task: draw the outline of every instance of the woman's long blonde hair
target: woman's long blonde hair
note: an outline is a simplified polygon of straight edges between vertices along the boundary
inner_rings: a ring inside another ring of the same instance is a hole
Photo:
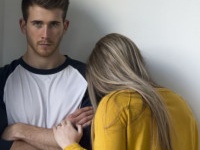
[[[111,92],[117,90],[132,89],[138,92],[143,98],[144,103],[148,105],[152,113],[153,119],[155,120],[158,127],[158,133],[159,143],[162,150],[172,150],[171,140],[170,133],[170,123],[167,111],[160,96],[155,90],[156,84],[150,77],[145,66],[142,56],[139,50],[132,40],[120,34],[114,33],[107,35],[99,40],[96,44],[89,58],[87,65],[86,77],[88,82],[88,89],[90,98],[93,106],[96,108],[101,98]]]

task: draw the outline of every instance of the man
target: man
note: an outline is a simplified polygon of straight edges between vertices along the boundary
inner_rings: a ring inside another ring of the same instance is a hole
[[[20,25],[22,33],[26,35],[27,43],[27,49],[24,55],[18,59],[0,69],[0,114],[1,118],[0,127],[0,133],[2,138],[0,141],[0,150],[9,149],[13,150],[22,149],[46,149],[50,150],[59,148],[54,138],[52,127],[58,124],[63,120],[69,120],[75,124],[81,124],[82,126],[86,126],[84,136],[82,140],[82,145],[88,149],[90,149],[89,128],[94,113],[92,107],[88,107],[90,104],[87,94],[87,83],[84,77],[84,64],[60,53],[59,47],[61,40],[69,25],[69,21],[65,20],[67,10],[69,4],[68,0],[22,0],[22,7],[23,19],[20,20]]]

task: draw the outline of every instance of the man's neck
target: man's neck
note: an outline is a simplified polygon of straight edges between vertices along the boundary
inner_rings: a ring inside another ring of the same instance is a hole
[[[26,53],[25,53],[22,58],[23,58],[23,59],[26,63],[32,67],[39,69],[52,69],[57,67],[61,65],[65,62],[66,58],[64,55],[59,54],[55,56],[49,57],[36,57],[38,58],[32,57]]]

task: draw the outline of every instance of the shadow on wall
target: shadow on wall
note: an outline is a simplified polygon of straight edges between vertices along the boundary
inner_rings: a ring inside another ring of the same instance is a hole
[[[106,34],[102,27],[96,23],[94,17],[93,19],[90,13],[85,10],[81,9],[80,6],[70,7],[67,18],[70,22],[69,27],[67,31],[64,36],[63,40],[61,44],[61,53],[66,54],[75,59],[77,59],[84,62],[86,61],[93,48],[95,44],[102,36]]]

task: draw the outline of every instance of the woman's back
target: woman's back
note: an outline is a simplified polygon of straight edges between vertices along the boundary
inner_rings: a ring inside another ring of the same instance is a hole
[[[143,103],[142,98],[139,94],[132,90],[124,90],[122,91],[116,91],[104,97],[101,101],[99,105],[95,116],[94,123],[94,141],[93,145],[95,150],[105,150],[109,149],[116,150],[149,150],[153,145],[152,149],[155,150],[155,149],[160,150],[160,149],[156,143],[158,143],[157,136],[157,128],[156,124],[152,122],[152,118],[150,110],[148,106]],[[174,150],[198,150],[198,133],[196,121],[190,109],[183,99],[180,96],[169,90],[164,88],[159,88],[156,90],[160,93],[164,100],[170,117],[172,128],[171,132],[172,136],[172,142]]]

